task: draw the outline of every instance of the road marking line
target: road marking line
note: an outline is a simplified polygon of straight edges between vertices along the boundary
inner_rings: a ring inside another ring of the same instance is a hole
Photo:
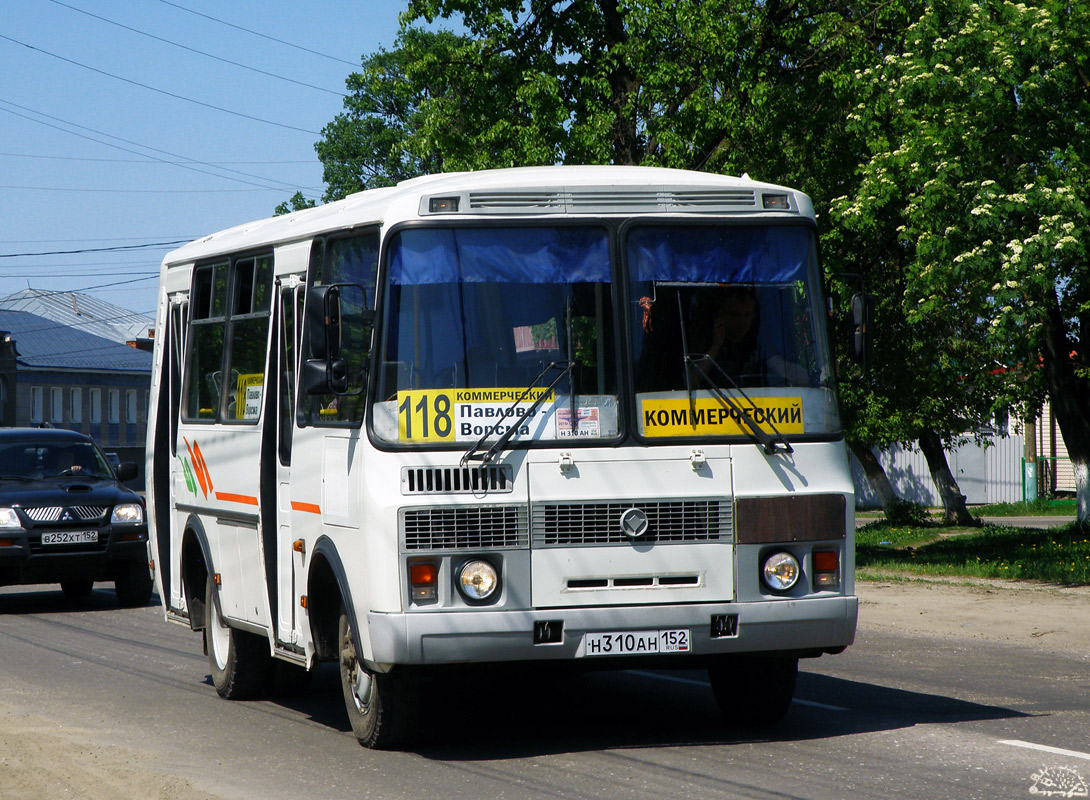
[[[1090,760],[1090,753],[1064,749],[1018,740],[999,740],[999,743],[1012,746],[1048,752],[1053,754],[1088,760]]]
[[[708,681],[661,674],[638,670],[628,670],[629,674],[671,682],[708,687],[709,685]],[[798,698],[794,698],[793,702],[798,704],[825,710],[845,712],[849,708],[825,704]]]

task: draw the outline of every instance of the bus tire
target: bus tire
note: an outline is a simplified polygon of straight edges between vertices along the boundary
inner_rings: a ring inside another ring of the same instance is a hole
[[[719,708],[729,724],[750,727],[768,727],[776,725],[786,713],[792,701],[798,672],[798,658],[782,656],[733,656],[723,658],[708,668],[710,683]]]
[[[342,691],[350,724],[357,741],[363,746],[374,749],[391,749],[404,744],[415,730],[419,703],[419,685],[414,673],[394,670],[388,673],[371,672],[357,656],[348,613],[342,608],[338,626],[339,663]]]
[[[144,560],[140,559],[130,561],[122,566],[122,570],[115,580],[115,591],[119,604],[125,608],[132,608],[145,606],[149,603],[153,589],[153,581],[148,563]]]
[[[214,597],[211,579],[206,582],[204,641],[208,657],[212,680],[218,694],[226,700],[244,700],[258,697],[263,687],[269,667],[269,655],[267,643],[258,636],[229,627],[222,620]]]

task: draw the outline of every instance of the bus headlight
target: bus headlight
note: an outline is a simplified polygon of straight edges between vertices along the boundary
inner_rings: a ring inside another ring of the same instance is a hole
[[[487,601],[495,595],[500,584],[499,575],[495,567],[485,559],[472,559],[464,563],[459,569],[457,575],[457,587],[464,598],[471,603],[482,603]]]
[[[785,551],[775,551],[764,558],[761,570],[761,578],[766,587],[775,592],[785,592],[791,589],[797,582],[801,574],[800,562],[790,553]]]

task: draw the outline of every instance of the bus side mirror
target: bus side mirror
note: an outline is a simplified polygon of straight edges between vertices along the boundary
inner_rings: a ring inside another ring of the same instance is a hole
[[[333,358],[339,354],[341,334],[341,318],[340,285],[311,287],[306,299],[306,320],[308,352],[311,358],[322,360]]]
[[[343,394],[348,393],[348,370],[346,360],[338,357],[330,360],[318,359],[307,359],[303,364],[301,377],[304,391],[306,395]]]
[[[327,285],[312,287],[307,295],[306,318],[306,351],[310,356],[302,363],[301,382],[304,393],[311,395],[360,393],[366,377],[367,358],[375,313],[366,307],[366,295],[362,286],[349,283]],[[350,372],[358,375],[355,382],[350,381]],[[350,346],[344,348],[346,339]]]
[[[874,303],[874,295],[866,294],[857,294],[851,297],[852,334],[850,345],[850,354],[853,361],[861,365],[865,372],[872,358]]]

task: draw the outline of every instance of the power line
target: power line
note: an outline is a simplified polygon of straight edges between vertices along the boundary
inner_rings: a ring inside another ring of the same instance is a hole
[[[0,152],[0,156],[5,157],[31,158],[40,159],[91,162],[147,164],[180,165],[187,162],[147,158],[137,159],[117,159],[48,155],[24,153]],[[285,165],[314,164],[313,158],[305,160],[257,161],[231,161],[201,162],[210,166],[231,165],[270,165],[281,166]]]
[[[254,121],[304,133],[319,136],[319,132],[290,125],[235,111],[167,91],[104,71],[34,46],[4,35],[0,33],[0,38],[10,42],[49,56],[59,60],[117,80],[177,99],[192,103],[200,106]]]
[[[361,66],[357,63],[349,61],[279,39],[196,11],[166,0],[159,0],[166,5],[226,26],[296,49],[354,67]]]
[[[136,142],[75,123],[0,98],[0,103],[76,128],[152,151],[162,153],[173,158],[184,159],[185,163],[178,163],[177,166],[199,173],[230,180],[248,185],[272,188],[269,184],[278,184],[287,189],[296,189],[296,185],[273,179],[266,178],[226,167],[215,167],[225,172],[265,181],[261,184],[227,175],[200,169],[193,165],[212,166],[210,164]],[[165,160],[132,149],[98,139],[63,128],[6,108],[0,110],[13,115],[62,132],[122,151],[159,161]]]
[[[71,250],[65,250],[34,252],[0,254],[0,258],[28,257],[33,256],[81,254],[100,252],[112,252],[136,250],[154,247],[163,247],[184,244],[192,240],[187,238],[182,240],[158,242],[133,245],[123,245],[99,248],[87,248]]]
[[[6,240],[6,244],[48,243],[55,242],[65,242],[78,241],[82,242],[123,241],[143,241],[150,238],[164,239],[173,238],[181,238],[177,236],[171,236],[163,235],[155,237],[113,237],[91,238],[80,237],[57,239],[15,240]],[[189,237],[190,240],[197,237]]]
[[[133,189],[48,187],[17,185],[0,185],[0,189],[31,191],[102,193],[166,194],[193,194],[267,192],[271,191],[282,192],[286,190],[279,187],[271,187],[220,189]]]
[[[342,97],[347,97],[344,93],[328,89],[256,68],[196,49],[120,23],[64,3],[59,0],[50,0],[50,2],[123,29],[179,48],[190,52],[263,75],[298,85]]]

